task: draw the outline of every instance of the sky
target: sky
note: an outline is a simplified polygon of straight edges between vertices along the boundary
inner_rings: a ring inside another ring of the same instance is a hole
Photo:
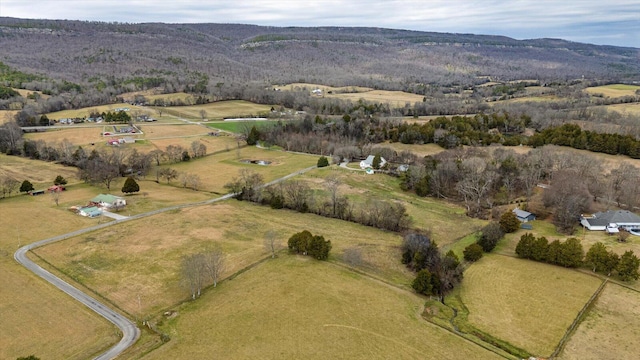
[[[614,45],[640,48],[640,0],[416,0],[389,0],[385,1],[363,0],[326,0],[322,1],[306,0],[94,0],[0,0],[0,16],[35,19],[59,19],[135,23],[153,22],[176,23],[233,23],[278,26],[358,26],[442,32],[502,35],[518,39],[555,38],[601,45]]]

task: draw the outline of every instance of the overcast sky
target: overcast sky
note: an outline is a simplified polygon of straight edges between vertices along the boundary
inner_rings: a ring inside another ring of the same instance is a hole
[[[332,0],[317,1],[287,0],[107,0],[0,0],[0,16],[7,17],[131,22],[200,23],[235,23],[280,26],[360,26],[444,32],[502,35],[520,39],[551,37],[587,43],[640,47],[640,0],[412,0],[352,0],[348,1]]]

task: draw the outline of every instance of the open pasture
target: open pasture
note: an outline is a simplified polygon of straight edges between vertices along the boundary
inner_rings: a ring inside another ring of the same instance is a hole
[[[199,105],[164,107],[165,112],[174,116],[200,120],[202,119],[202,111],[204,111],[204,118],[210,120],[220,119],[232,117],[244,117],[265,115],[270,112],[271,106],[267,105],[257,104],[242,100],[232,100],[228,101],[222,101]]]
[[[53,120],[57,120],[65,118],[82,118],[89,117],[90,113],[95,111],[100,113],[104,112],[113,111],[118,108],[130,108],[129,115],[133,117],[135,112],[141,115],[144,114],[152,115],[155,111],[147,107],[137,106],[126,103],[118,103],[114,104],[111,104],[87,107],[86,108],[66,110],[59,111],[46,114],[49,119]]]
[[[182,173],[188,173],[198,175],[200,179],[200,189],[207,191],[219,193],[227,193],[223,186],[230,182],[234,177],[238,177],[241,169],[251,170],[262,175],[266,183],[299,170],[315,165],[317,161],[317,156],[289,153],[277,150],[268,150],[250,146],[239,148],[230,146],[229,151],[215,154],[186,162],[165,165],[161,167],[171,167]],[[270,165],[261,165],[242,162],[244,160],[259,160],[270,161]]]
[[[383,284],[327,263],[292,255],[283,255],[277,259],[269,260],[208,292],[200,300],[177,307],[178,316],[164,322],[162,329],[173,338],[169,343],[150,353],[142,359],[182,359],[205,358],[213,354],[221,358],[304,359],[499,359],[497,355],[423,320],[419,316],[424,299],[410,293],[387,287]]]
[[[102,136],[103,128],[102,126],[88,127],[79,127],[71,125],[67,128],[60,128],[50,129],[44,132],[30,133],[25,134],[24,138],[35,141],[39,140],[43,140],[49,144],[57,142],[59,143],[66,139],[73,145],[86,147],[86,145],[107,143],[106,142],[108,138]]]
[[[400,91],[374,90],[364,92],[350,93],[325,94],[326,97],[333,97],[356,102],[361,99],[368,102],[387,103],[396,107],[402,107],[408,103],[413,105],[415,102],[423,102],[424,96]]]
[[[614,284],[609,282],[592,307],[569,340],[559,358],[563,360],[594,359],[632,359],[637,357],[638,353],[637,341],[640,337],[640,293]]]
[[[71,189],[62,193],[60,206],[57,208],[48,194],[39,196],[19,195],[0,200],[0,228],[4,229],[0,240],[0,289],[0,318],[2,322],[0,329],[0,359],[11,359],[32,354],[50,359],[85,359],[110,346],[119,340],[115,329],[106,320],[90,311],[47,283],[29,272],[13,260],[13,254],[19,246],[97,224],[101,220],[84,218],[67,211],[63,202],[67,201],[73,203],[86,200],[95,195],[83,187],[71,186]],[[47,179],[51,184],[56,174],[61,173],[54,168],[62,166],[42,162],[10,157],[33,163],[34,174]],[[17,171],[22,172],[27,165],[17,164]],[[49,166],[51,169],[38,168],[40,164]],[[0,166],[6,165],[4,154]],[[69,175],[69,181],[76,181]]]
[[[330,260],[341,262],[344,250],[355,247],[361,249],[364,270],[403,286],[410,284],[412,276],[400,262],[399,245],[402,239],[398,234],[386,232],[352,223],[284,210],[274,210],[267,207],[233,200],[218,204],[194,207],[160,214],[137,221],[129,222],[37,249],[36,253],[76,280],[96,291],[130,313],[140,316],[152,315],[187,298],[188,290],[183,285],[180,274],[180,265],[183,256],[216,248],[222,249],[226,256],[226,267],[222,277],[228,276],[268,256],[263,240],[267,231],[274,231],[280,246],[285,247],[290,236],[305,229],[332,241],[333,248],[330,255]]]
[[[440,146],[436,144],[405,144],[398,142],[391,143],[384,143],[379,146],[385,147],[389,147],[393,149],[399,153],[403,151],[409,151],[415,154],[420,157],[434,155],[441,152],[446,150]]]
[[[293,83],[280,86],[275,86],[272,88],[287,91],[307,91],[311,92],[313,90],[318,89],[322,90],[325,94],[330,91],[337,93],[354,92],[364,92],[373,90],[372,88],[356,86],[352,86],[336,87],[324,85],[308,83]]]
[[[77,169],[73,167],[69,167],[53,163],[41,161],[33,160],[26,158],[15,156],[8,156],[4,154],[0,154],[0,176],[6,175],[12,177],[20,182],[24,180],[29,180],[33,185],[36,190],[43,188],[47,188],[52,185],[57,175],[61,175],[71,183],[79,181],[77,177]]]
[[[600,94],[606,97],[617,98],[615,97],[631,96],[636,95],[636,91],[640,90],[640,86],[633,85],[619,84],[611,84],[602,86],[590,87],[585,89],[586,92],[592,95]]]
[[[165,138],[161,137],[149,139],[149,142],[153,147],[164,151],[169,145],[179,145],[186,149],[191,149],[191,144],[195,141],[199,141],[207,147],[207,154],[220,151],[237,149],[238,140],[233,136],[225,134],[218,136],[212,136],[199,134],[201,135],[191,135],[175,137],[167,137]]]
[[[342,184],[339,189],[339,194],[347,196],[350,202],[356,204],[356,208],[360,206],[366,206],[367,202],[376,199],[399,202],[405,206],[412,221],[411,227],[430,231],[434,240],[442,247],[449,245],[461,238],[476,231],[484,225],[486,221],[470,218],[465,215],[465,211],[462,207],[440,200],[428,197],[419,197],[412,193],[403,192],[400,188],[398,179],[382,174],[367,175],[363,172],[346,170],[334,166],[329,168],[316,169],[303,175],[301,179],[307,179],[317,191],[328,199],[328,194],[324,185],[326,177],[336,177]]]
[[[640,103],[627,103],[623,104],[619,104],[609,105],[604,106],[605,109],[609,111],[615,111],[624,115],[640,116]]]
[[[138,125],[144,134],[145,139],[154,140],[152,139],[175,138],[190,136],[206,135],[209,132],[207,128],[203,126],[191,124],[164,124],[160,123],[156,124],[151,124],[147,123]]]
[[[549,356],[553,351],[578,313],[597,289],[601,281],[594,277],[561,267],[498,255],[485,255],[482,259],[465,270],[465,278],[460,288],[460,298],[469,310],[468,320],[470,324],[481,330],[538,356]]]
[[[15,118],[15,115],[19,112],[16,110],[0,110],[0,125],[9,122]]]

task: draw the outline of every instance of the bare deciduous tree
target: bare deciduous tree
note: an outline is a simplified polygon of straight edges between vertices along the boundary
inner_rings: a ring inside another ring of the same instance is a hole
[[[195,299],[200,296],[204,281],[205,275],[204,256],[201,254],[193,254],[183,258],[182,265],[182,272],[184,281],[190,290],[191,298]]]
[[[225,268],[225,257],[222,251],[218,249],[209,251],[202,255],[203,265],[204,269],[209,277],[213,283],[213,286],[216,287],[219,279],[221,275]]]
[[[276,257],[276,252],[280,249],[281,245],[277,240],[277,234],[274,230],[270,230],[265,233],[264,238],[264,246],[267,251],[271,253],[271,257],[274,258]]]

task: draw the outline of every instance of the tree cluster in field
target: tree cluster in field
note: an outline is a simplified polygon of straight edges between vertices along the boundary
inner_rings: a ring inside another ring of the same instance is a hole
[[[505,233],[513,232],[519,228],[519,222],[512,211],[507,211],[502,216],[499,222],[491,222],[482,228],[478,234],[476,241],[465,248],[463,252],[464,259],[467,261],[474,262],[482,258],[484,252],[488,253],[492,252],[497,245],[499,241],[503,238]],[[518,223],[514,231],[512,221],[514,218]]]
[[[638,268],[640,267],[640,259],[631,251],[626,251],[621,257],[611,251],[607,251],[605,245],[599,242],[592,245],[585,255],[581,242],[575,238],[570,238],[563,242],[555,240],[550,243],[544,236],[536,238],[533,234],[527,233],[522,236],[516,247],[516,253],[519,257],[561,266],[572,268],[586,266],[590,268],[595,272],[600,272],[610,276],[615,271],[619,278],[625,281],[639,278]]]
[[[124,111],[120,111],[114,112],[109,111],[107,112],[102,112],[101,116],[105,122],[110,123],[112,122],[117,123],[128,123],[132,121],[131,117],[128,113]]]
[[[181,267],[182,279],[187,288],[189,289],[191,298],[194,300],[201,295],[202,289],[209,283],[216,287],[221,275],[225,269],[225,254],[220,250],[214,250],[195,254],[183,257]]]
[[[290,252],[298,254],[307,255],[318,260],[326,260],[332,247],[330,240],[326,240],[322,235],[312,235],[309,231],[305,230],[291,236],[288,241],[288,247]]]
[[[444,296],[452,290],[458,284],[462,281],[463,275],[463,268],[459,261],[458,257],[451,251],[442,256],[437,244],[426,235],[417,233],[410,233],[405,236],[401,247],[402,255],[402,263],[412,270],[416,272],[416,277],[412,283],[412,286],[417,293],[435,296],[439,298],[441,302],[444,302]]]
[[[323,184],[329,196],[321,198],[305,181],[291,180],[266,187],[261,193],[260,202],[268,205],[275,209],[284,208],[304,213],[308,212],[327,217],[335,218],[381,229],[399,232],[409,229],[410,219],[403,204],[396,202],[374,199],[369,199],[364,203],[353,203],[344,195],[340,194],[339,188],[340,182],[335,178],[328,178]]]

